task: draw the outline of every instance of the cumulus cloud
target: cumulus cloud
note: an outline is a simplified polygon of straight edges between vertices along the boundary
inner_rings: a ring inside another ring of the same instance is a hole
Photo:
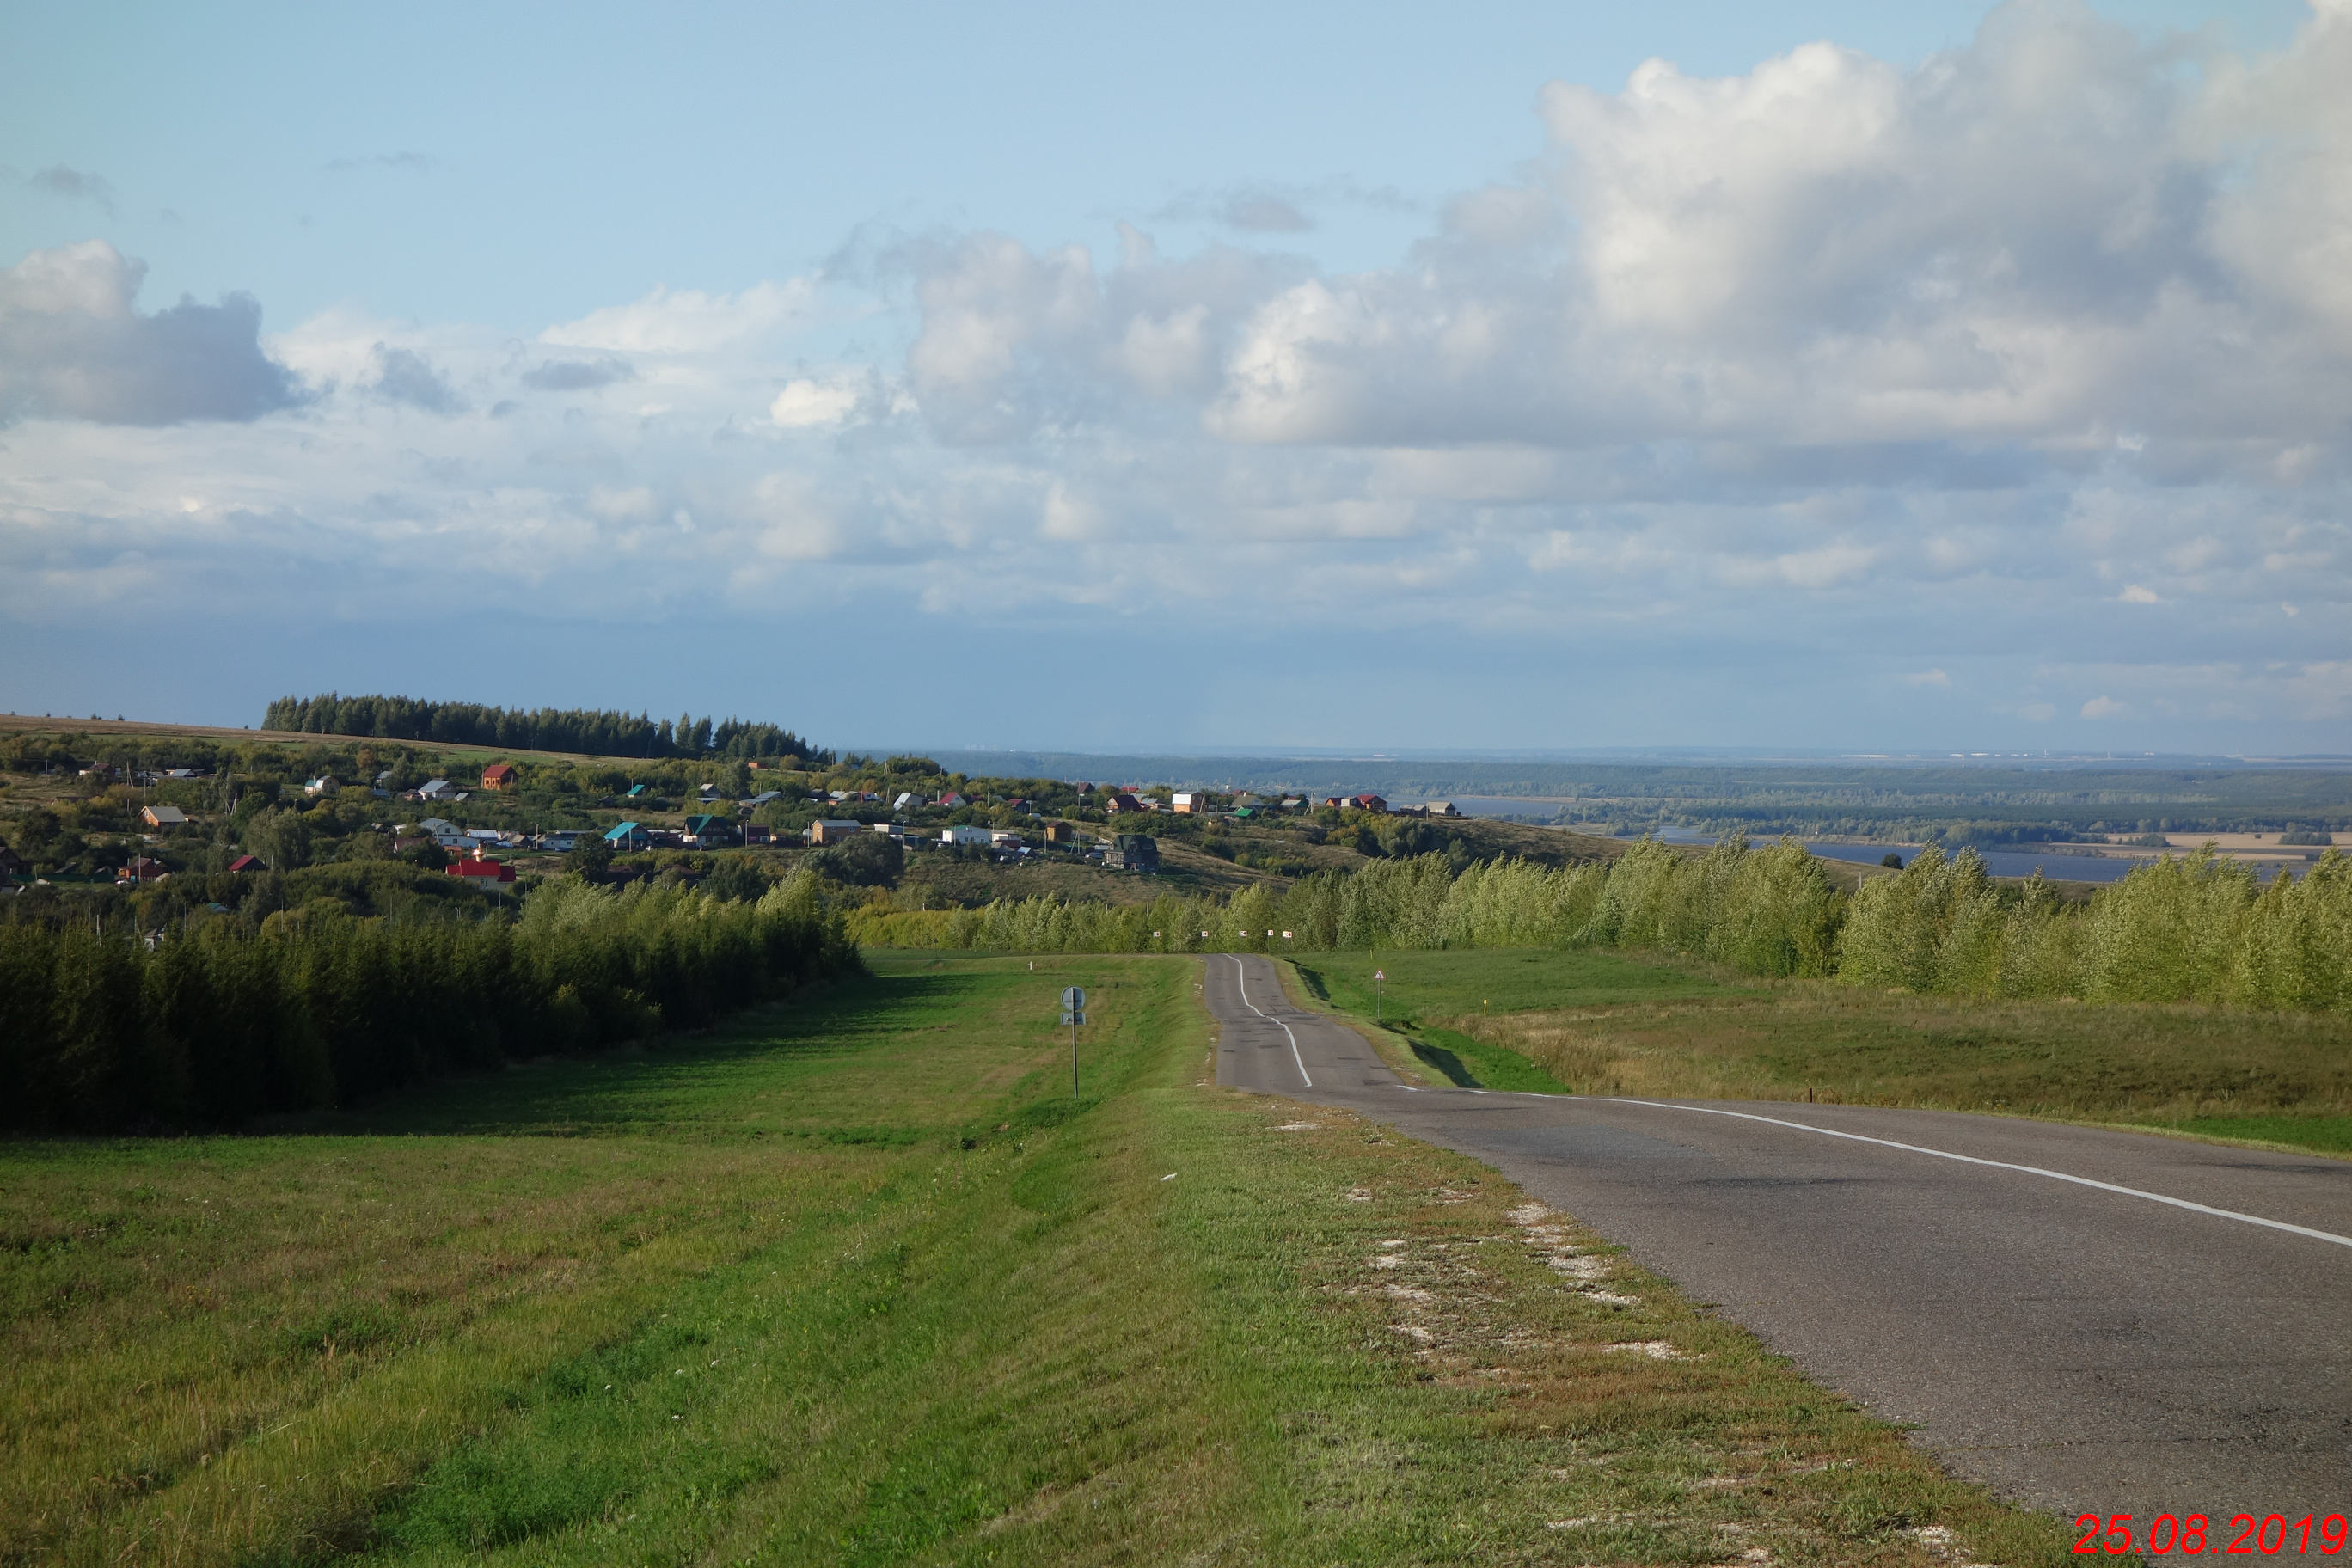
[[[268,541],[250,558],[394,564],[453,546],[533,582],[563,576],[568,605],[652,614],[722,593],[761,610],[870,594],[939,615],[1034,617],[1040,595],[1193,625],[1423,627],[1600,643],[1628,662],[1707,641],[1727,668],[1759,668],[1759,647],[1854,671],[1887,701],[2039,725],[2103,721],[2102,740],[2183,715],[2342,714],[2352,597],[2352,136],[2346,10],[2323,10],[2284,52],[2245,59],[2113,26],[2072,0],[2016,0],[1968,45],[1906,68],[1822,43],[1712,79],[1652,61],[1614,91],[1545,89],[1523,174],[1431,204],[1424,237],[1391,266],[1333,273],[1284,247],[1329,196],[1317,188],[1214,187],[1167,218],[1218,236],[1179,255],[1124,225],[1103,250],[977,230],[879,246],[875,266],[720,291],[661,289],[547,328],[527,352],[488,331],[320,317],[247,354],[320,392],[298,420],[260,421],[232,452],[163,430],[98,449],[61,421],[12,458],[20,556],[102,584],[185,567],[190,539]],[[103,305],[36,310],[125,318],[135,274],[71,267]],[[883,319],[863,355],[823,326],[862,313]],[[20,352],[0,353],[9,408],[33,406]],[[377,571],[365,592],[398,598],[400,574]],[[20,476],[107,472],[109,485]]]
[[[210,307],[187,298],[163,312],[141,313],[134,303],[146,268],[100,239],[33,253],[0,275],[0,420],[46,416],[121,425],[165,425],[189,420],[249,420],[294,405],[299,400],[289,374],[264,353],[259,341],[260,306],[248,295],[230,294]]]

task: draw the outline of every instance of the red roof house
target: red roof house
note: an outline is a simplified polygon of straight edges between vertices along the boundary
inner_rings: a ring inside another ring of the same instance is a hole
[[[480,787],[487,791],[501,791],[514,787],[519,781],[517,771],[512,765],[501,763],[485,769],[480,779]]]
[[[1365,794],[1353,797],[1351,803],[1358,809],[1373,813],[1383,813],[1387,811],[1388,805],[1384,798],[1376,795]]]
[[[505,862],[488,859],[481,848],[477,847],[470,857],[453,860],[446,868],[448,874],[472,879],[488,885],[511,884],[515,879],[514,868]]]
[[[230,863],[226,868],[230,872],[234,873],[263,870],[267,868],[263,862],[256,856],[248,854],[239,856]]]

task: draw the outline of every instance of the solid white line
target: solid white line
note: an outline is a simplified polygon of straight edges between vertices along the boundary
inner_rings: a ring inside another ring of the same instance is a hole
[[[1312,1081],[1305,1068],[1295,1035],[1285,1021],[1265,1014],[1250,1002],[1247,994],[1245,965],[1238,955],[1228,954],[1236,963],[1242,998],[1246,1005],[1262,1017],[1277,1023],[1284,1030],[1290,1042],[1294,1058],[1306,1087],[1312,1089]]]
[[[1531,1092],[1472,1089],[1465,1092],[1502,1096],[1583,1100],[1603,1104],[1626,1104],[1740,1119],[1972,1164],[2027,1173],[2352,1247],[2352,1237],[2044,1168],[1977,1157],[1769,1117],[1715,1108],[1612,1097],[1538,1095]]]

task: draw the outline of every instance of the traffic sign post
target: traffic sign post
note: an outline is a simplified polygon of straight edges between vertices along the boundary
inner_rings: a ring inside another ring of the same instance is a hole
[[[1073,985],[1066,988],[1062,994],[1063,1016],[1061,1021],[1071,1027],[1072,1075],[1072,1089],[1074,1101],[1079,1098],[1079,1074],[1077,1029],[1085,1021],[1086,991],[1081,987]]]
[[[1382,985],[1384,982],[1384,971],[1376,970],[1375,975],[1376,1003],[1376,1025],[1381,1024],[1383,1017],[1382,996]]]

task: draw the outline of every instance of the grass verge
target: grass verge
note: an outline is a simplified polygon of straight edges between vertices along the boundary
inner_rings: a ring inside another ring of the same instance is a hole
[[[877,957],[877,976],[660,1050],[447,1084],[298,1136],[0,1146],[0,1297],[8,1352],[0,1377],[0,1562],[270,1563],[356,1556],[409,1563],[2056,1563],[2063,1532],[1945,1477],[1898,1438],[1475,1163],[1339,1115],[1210,1088],[1211,1034],[1183,959]],[[1084,1100],[1071,1102],[1055,994],[1073,982],[1090,990]]]
[[[1385,971],[1389,1016],[1402,1039],[1487,1088],[1538,1089],[1529,1073],[1548,1079],[1558,1092],[1921,1106],[2147,1127],[2200,1137],[2333,1153],[2352,1152],[2352,1020],[2204,1006],[1990,1001],[1871,992],[1825,982],[1748,980],[1678,971],[1657,962],[1613,954],[1475,950],[1370,955],[1307,955],[1295,962],[1303,987],[1360,1025],[1372,1012],[1371,971]]]

